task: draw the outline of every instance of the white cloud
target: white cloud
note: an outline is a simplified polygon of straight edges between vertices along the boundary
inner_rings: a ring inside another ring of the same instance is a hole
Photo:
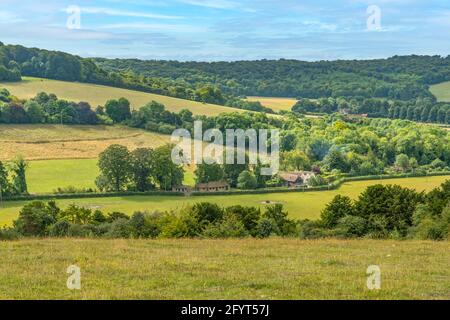
[[[179,3],[180,2],[191,5],[211,8],[218,9],[231,9],[239,7],[239,3],[234,2],[226,0],[179,0]]]
[[[191,25],[179,24],[158,24],[136,23],[119,23],[115,24],[111,24],[103,25],[98,28],[103,29],[125,29],[123,30],[133,29],[165,31],[178,32],[200,32],[205,31],[205,29],[196,27]]]
[[[183,17],[170,15],[164,15],[151,13],[131,11],[127,11],[107,8],[97,7],[80,7],[82,13],[91,14],[109,15],[110,16],[134,17],[154,19],[183,19]]]

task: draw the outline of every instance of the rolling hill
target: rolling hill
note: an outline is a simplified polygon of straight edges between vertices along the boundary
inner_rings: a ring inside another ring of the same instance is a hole
[[[201,115],[212,116],[228,112],[241,112],[244,110],[217,105],[204,103],[137,91],[106,86],[101,85],[45,79],[41,78],[23,77],[23,81],[19,82],[0,82],[0,88],[5,88],[18,98],[25,99],[31,98],[40,92],[55,93],[59,98],[77,102],[82,101],[88,102],[94,108],[99,105],[104,105],[107,100],[123,97],[130,101],[132,108],[137,109],[153,100],[165,105],[168,111],[177,112],[183,109],[188,109],[196,115]]]

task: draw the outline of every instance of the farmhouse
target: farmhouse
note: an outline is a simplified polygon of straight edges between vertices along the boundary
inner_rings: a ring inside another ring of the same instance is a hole
[[[230,189],[230,185],[227,182],[223,181],[213,181],[215,182],[201,183],[196,185],[196,190],[200,192],[216,192],[227,191]]]
[[[301,171],[299,172],[285,173],[279,174],[280,178],[284,181],[284,185],[290,188],[293,188],[305,186],[311,178],[315,176],[315,172],[305,171]]]
[[[191,188],[189,186],[181,185],[180,186],[176,186],[172,187],[172,191],[174,192],[178,192],[187,194],[191,192]]]

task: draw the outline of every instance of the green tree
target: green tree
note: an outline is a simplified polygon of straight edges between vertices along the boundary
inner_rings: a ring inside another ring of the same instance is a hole
[[[353,209],[353,205],[352,201],[349,197],[345,196],[337,195],[331,202],[327,204],[325,208],[321,213],[321,221],[323,224],[323,226],[330,229],[336,227],[340,219],[348,215],[353,215],[354,210]]]
[[[108,100],[105,105],[105,109],[107,114],[114,122],[119,123],[131,117],[130,103],[127,99],[123,98],[121,98],[117,100]]]
[[[130,154],[128,150],[125,146],[117,145],[111,145],[99,155],[99,160],[98,165],[102,176],[107,179],[109,185],[112,186],[113,190],[117,192],[122,191],[129,181],[131,173],[131,158]]]
[[[240,173],[238,179],[237,187],[240,189],[247,190],[252,189],[256,189],[258,184],[255,176],[251,171],[245,170]]]
[[[131,178],[137,190],[141,192],[151,190],[154,186],[152,182],[152,174],[154,166],[153,155],[153,150],[149,148],[138,148],[131,152],[131,171],[132,173]]]
[[[155,149],[153,153],[153,157],[154,169],[152,173],[154,179],[159,185],[161,189],[166,190],[170,190],[174,186],[181,185],[183,181],[184,177],[184,171],[182,166],[175,164],[172,160],[172,150],[175,146],[171,144],[167,144],[159,147]]]
[[[24,194],[28,193],[27,183],[26,178],[26,172],[28,165],[28,163],[20,156],[19,156],[12,162],[11,167],[12,172],[13,170],[13,186],[17,194]]]
[[[214,181],[218,181],[223,180],[224,176],[224,171],[221,165],[216,163],[213,163],[209,164],[205,162],[202,163],[197,165],[197,167],[194,173],[196,177],[196,183],[206,183]]]

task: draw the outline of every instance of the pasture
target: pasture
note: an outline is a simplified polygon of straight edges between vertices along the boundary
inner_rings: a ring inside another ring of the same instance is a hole
[[[303,240],[274,238],[262,240],[250,239],[234,240],[126,240],[32,239],[0,243],[0,299],[450,299],[450,273],[447,265],[450,260],[450,242],[373,240]],[[381,290],[369,290],[366,285],[367,277],[366,271],[369,265],[379,265],[381,272]],[[68,275],[66,271],[69,265],[77,265],[81,270],[81,290],[69,290],[66,285]]]
[[[143,130],[120,126],[102,126],[98,125],[94,126],[74,125],[10,125],[0,124],[0,160],[12,160],[18,153],[28,160],[57,159],[92,158],[97,158],[98,154],[112,144],[119,144],[127,146],[131,150],[140,147],[157,147],[170,141],[170,136],[164,135]]]
[[[291,111],[292,107],[296,104],[297,100],[293,98],[289,98],[269,97],[264,97],[250,96],[245,100],[252,101],[258,101],[264,106],[270,108],[276,112],[283,111]]]
[[[242,110],[211,104],[206,104],[199,102],[181,99],[160,95],[125,89],[93,84],[70,82],[29,77],[23,77],[23,81],[12,83],[0,83],[0,87],[4,87],[17,97],[23,99],[28,99],[34,97],[37,93],[42,92],[53,93],[59,97],[59,98],[77,102],[81,101],[88,102],[94,108],[100,105],[104,105],[107,100],[116,99],[123,97],[130,101],[132,108],[137,109],[154,100],[165,105],[167,109],[173,112],[178,112],[183,109],[188,109],[196,115],[203,115],[212,116],[228,112],[239,112]]]
[[[430,90],[432,94],[436,97],[438,101],[441,101],[450,102],[450,80],[449,82],[445,82],[430,86]]]
[[[429,191],[450,178],[450,176],[427,177],[394,179],[347,182],[336,190],[308,192],[277,193],[244,195],[228,195],[224,196],[210,195],[185,197],[163,196],[133,196],[77,199],[61,199],[56,202],[63,207],[73,204],[94,209],[99,209],[106,212],[119,211],[129,214],[139,211],[159,211],[180,209],[184,206],[204,201],[216,203],[222,206],[229,206],[236,205],[266,207],[265,200],[274,203],[281,203],[289,213],[290,217],[300,219],[318,219],[325,205],[338,194],[345,195],[355,199],[369,186],[379,183],[386,184],[396,184],[421,191]],[[0,225],[10,225],[17,216],[20,209],[25,203],[24,201],[3,202],[3,208],[0,208]]]

